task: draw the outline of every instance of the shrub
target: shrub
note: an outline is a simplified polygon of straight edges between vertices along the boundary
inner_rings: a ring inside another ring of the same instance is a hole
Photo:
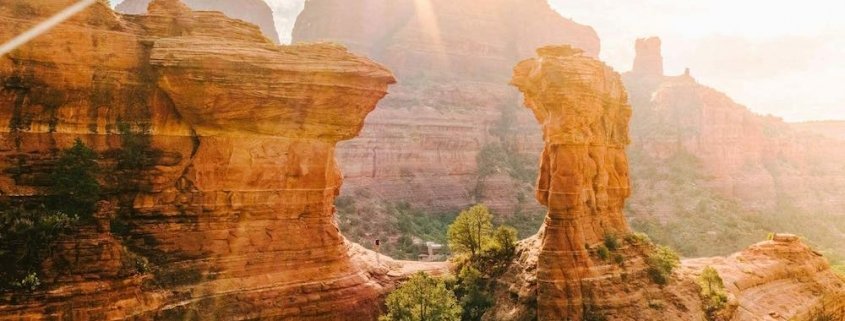
[[[483,205],[476,205],[461,212],[455,220],[449,227],[447,233],[448,242],[451,250],[456,254],[467,253],[473,258],[481,252],[486,242],[490,241],[492,226],[492,217],[487,207]]]
[[[619,247],[619,242],[617,238],[614,234],[610,233],[606,233],[604,236],[604,244],[607,249],[611,251],[616,251]]]
[[[495,252],[497,257],[501,259],[508,259],[515,255],[517,238],[517,230],[512,227],[503,225],[498,227],[493,233],[492,241],[490,244],[490,249]]]
[[[460,299],[460,304],[463,312],[461,320],[470,321],[481,320],[481,318],[488,309],[493,306],[494,302],[492,296],[486,291],[482,273],[472,266],[468,265],[462,268],[458,276],[458,285],[455,290],[456,294]]]
[[[650,238],[647,234],[638,232],[636,232],[625,236],[625,241],[633,245],[652,244],[652,242]]]
[[[705,313],[708,320],[712,321],[717,319],[717,316],[720,310],[724,309],[727,304],[728,299],[723,282],[718,272],[714,268],[707,266],[703,271],[697,282],[701,288],[700,295],[703,301]]]
[[[583,309],[583,321],[607,321],[607,317],[592,304],[590,303],[585,303]]]
[[[118,169],[131,170],[142,170],[150,167],[154,165],[154,156],[151,147],[151,138],[148,128],[141,127],[140,131],[134,131],[129,123],[123,122],[118,122],[117,126],[121,139],[122,146],[118,158]]]
[[[609,259],[611,255],[610,251],[604,244],[598,246],[596,252],[598,256],[601,260],[605,261]]]
[[[462,311],[453,293],[447,289],[444,282],[433,278],[419,271],[396,290],[387,296],[386,303],[388,313],[380,317],[379,321],[425,321],[429,320],[446,321],[453,321],[460,320]]]
[[[100,186],[96,178],[99,168],[96,162],[97,154],[77,138],[74,144],[71,148],[63,150],[50,175],[50,179],[53,183],[50,204],[52,209],[86,218],[91,218],[100,195]]]
[[[14,283],[15,287],[25,290],[29,291],[33,291],[37,289],[41,284],[40,280],[35,272],[32,272],[27,275],[21,280]]]
[[[4,210],[0,210],[0,261],[6,264],[0,264],[0,289],[7,288],[28,288],[32,290],[40,285],[37,274],[46,253],[56,238],[68,231],[76,223],[77,218],[63,213],[50,211],[42,207],[33,209],[25,209],[18,206]]]
[[[613,255],[613,261],[618,265],[623,266],[624,264],[625,259],[623,255],[616,253],[614,254]]]
[[[671,249],[665,246],[659,245],[655,250],[647,259],[647,263],[648,267],[647,271],[652,281],[660,285],[664,285],[668,283],[669,277],[675,268],[680,267],[680,259],[677,253],[676,253]]]

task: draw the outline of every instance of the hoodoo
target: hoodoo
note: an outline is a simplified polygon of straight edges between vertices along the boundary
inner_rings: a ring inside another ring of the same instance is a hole
[[[524,93],[526,106],[531,109],[542,127],[545,146],[541,160],[537,198],[549,211],[543,228],[537,273],[538,291],[538,315],[540,320],[581,319],[583,300],[581,280],[590,277],[594,266],[585,247],[600,244],[606,235],[626,235],[629,230],[622,211],[625,199],[630,195],[630,190],[625,146],[629,143],[627,126],[632,112],[620,76],[607,66],[592,58],[582,55],[582,51],[568,46],[545,47],[538,50],[539,58],[523,61],[515,69],[512,83]]]

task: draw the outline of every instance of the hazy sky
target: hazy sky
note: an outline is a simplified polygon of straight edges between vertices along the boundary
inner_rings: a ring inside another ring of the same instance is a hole
[[[602,58],[618,70],[630,70],[634,54],[634,39],[644,36],[661,36],[667,74],[680,74],[685,67],[691,67],[693,75],[701,82],[724,92],[756,112],[773,114],[789,120],[830,119],[845,119],[845,20],[841,17],[845,10],[845,2],[834,0],[807,0],[801,1],[756,0],[550,0],[553,6],[564,16],[594,27],[602,40]]]
[[[790,121],[824,119],[845,119],[845,19],[841,18],[845,10],[845,0],[804,0],[799,2],[780,0],[550,0],[552,6],[564,16],[594,27],[602,40],[602,59],[619,71],[629,71],[634,55],[634,39],[646,36],[661,36],[667,74],[680,74],[686,66],[699,81],[726,93],[755,112],[780,116]],[[282,43],[289,42],[291,29],[303,5],[304,0],[266,0],[273,8]]]

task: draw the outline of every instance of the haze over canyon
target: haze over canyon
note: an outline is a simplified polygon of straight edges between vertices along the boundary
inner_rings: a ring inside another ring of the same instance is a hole
[[[0,320],[333,320],[674,321],[845,321],[845,120],[838,106],[845,98],[836,88],[845,66],[836,55],[845,35],[829,4],[810,1],[798,9],[754,1],[721,15],[726,0],[688,7],[659,0],[634,3],[528,0],[123,0],[97,0],[59,25],[0,56]],[[74,0],[7,0],[0,2],[0,42],[8,41],[78,1]],[[732,26],[758,8],[770,8],[755,24]],[[783,24],[788,12],[809,14]]]

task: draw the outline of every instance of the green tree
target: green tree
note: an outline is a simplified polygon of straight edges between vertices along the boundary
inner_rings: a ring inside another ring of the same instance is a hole
[[[726,305],[728,300],[722,279],[717,270],[709,266],[706,266],[698,280],[698,283],[701,288],[700,296],[704,302],[705,313],[708,320],[717,320],[717,315]]]
[[[510,226],[502,225],[497,228],[493,233],[492,240],[490,244],[491,249],[502,259],[509,258],[516,253],[517,234],[518,234],[516,229]]]
[[[379,317],[379,321],[456,321],[461,319],[461,309],[452,291],[448,289],[442,280],[435,279],[419,271],[386,298],[388,314]]]
[[[96,153],[77,138],[74,144],[71,148],[63,150],[49,178],[53,181],[51,207],[57,210],[87,218],[91,217],[95,209],[95,205],[100,196],[100,186],[95,175],[99,172]]]
[[[486,242],[490,241],[492,229],[492,217],[487,207],[483,205],[479,204],[461,212],[452,224],[448,228],[447,236],[450,249],[455,253],[469,253],[472,258],[476,257],[484,247]]]
[[[55,240],[64,233],[68,233],[76,222],[76,217],[59,212],[50,211],[42,207],[27,209],[6,204],[0,204],[5,209],[0,209],[0,261],[6,264],[0,264],[0,289],[8,289],[12,288],[33,290],[40,285],[37,275],[45,256]]]
[[[680,259],[677,253],[670,248],[662,245],[658,245],[655,251],[648,257],[646,262],[649,267],[647,271],[652,280],[657,284],[664,285],[668,283],[669,277],[674,269],[680,266]]]
[[[481,318],[488,309],[493,306],[493,300],[490,294],[485,290],[483,277],[481,272],[470,265],[465,265],[458,275],[458,285],[455,292],[460,299],[460,304],[463,311],[461,319],[464,321],[470,321],[481,320]]]

